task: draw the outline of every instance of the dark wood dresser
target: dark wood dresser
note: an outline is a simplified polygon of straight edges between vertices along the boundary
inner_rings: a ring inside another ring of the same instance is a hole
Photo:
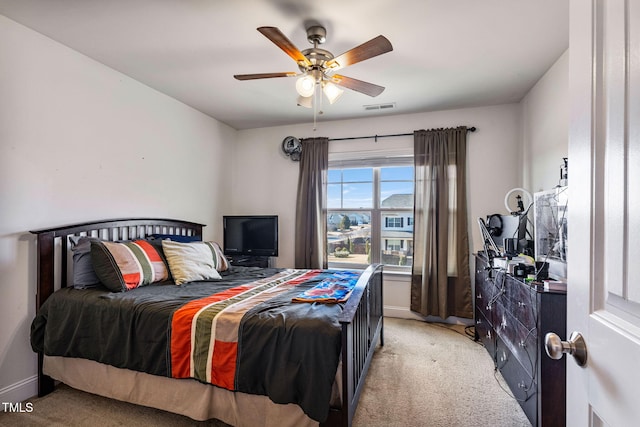
[[[506,273],[502,270],[489,270],[487,260],[478,253],[475,258],[476,262],[475,283],[475,327],[476,339],[481,341],[494,361],[494,366],[499,370],[509,386],[514,397],[520,404],[533,426],[565,426],[566,388],[566,356],[560,360],[552,360],[546,354],[544,346],[544,338],[547,332],[554,332],[566,341],[566,291],[545,291],[541,287],[529,284]]]

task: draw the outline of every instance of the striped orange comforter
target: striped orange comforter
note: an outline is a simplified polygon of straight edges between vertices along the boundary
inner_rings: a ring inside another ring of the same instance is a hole
[[[204,298],[192,301],[177,310],[173,317],[171,327],[171,373],[173,378],[194,378],[230,390],[235,390],[236,363],[238,351],[238,341],[240,322],[247,311],[268,300],[289,291],[294,287],[313,278],[322,272],[320,270],[285,270],[273,276],[247,284],[231,288]]]

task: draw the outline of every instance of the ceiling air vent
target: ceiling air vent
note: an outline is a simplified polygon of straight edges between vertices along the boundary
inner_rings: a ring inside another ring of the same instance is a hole
[[[387,110],[395,108],[396,105],[394,101],[393,103],[388,103],[369,105],[365,105],[363,106],[365,111],[382,110]]]

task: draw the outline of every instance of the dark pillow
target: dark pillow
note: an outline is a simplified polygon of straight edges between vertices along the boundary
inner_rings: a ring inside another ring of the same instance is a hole
[[[199,241],[202,239],[200,237],[194,236],[177,235],[167,234],[153,234],[147,237],[151,239],[156,239],[161,240],[168,239],[172,241],[183,243],[189,243]]]
[[[96,275],[107,288],[115,292],[125,291],[168,279],[168,269],[163,258],[154,245],[145,240],[138,240],[130,242],[112,242],[91,240],[91,258]]]
[[[101,286],[100,280],[96,274],[93,265],[91,257],[91,240],[98,240],[99,239],[85,236],[71,236],[69,239],[71,247],[73,262],[73,287],[77,289],[83,289],[99,287]]]

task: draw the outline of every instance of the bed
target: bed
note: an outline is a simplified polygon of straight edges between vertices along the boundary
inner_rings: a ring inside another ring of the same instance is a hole
[[[304,425],[350,426],[377,343],[383,344],[382,285],[382,265],[372,265],[362,272],[233,267],[220,272],[220,280],[196,280],[177,286],[178,274],[170,281],[153,271],[162,280],[122,292],[102,288],[74,289],[74,255],[71,251],[72,242],[83,236],[106,243],[95,243],[95,247],[111,247],[112,242],[131,242],[156,247],[166,265],[171,247],[167,240],[201,241],[204,225],[181,220],[130,218],[77,224],[31,232],[37,236],[37,278],[36,317],[32,325],[31,345],[38,354],[38,390],[41,397],[54,390],[56,381],[95,394],[185,415],[197,420],[217,419],[235,426],[263,425],[267,426]],[[312,295],[318,286],[349,281],[348,300],[339,303],[293,302],[295,298]],[[194,313],[203,313],[203,306],[218,306],[230,298],[214,317],[188,318]],[[205,324],[209,341],[195,341]],[[249,295],[242,302],[237,295]]]

